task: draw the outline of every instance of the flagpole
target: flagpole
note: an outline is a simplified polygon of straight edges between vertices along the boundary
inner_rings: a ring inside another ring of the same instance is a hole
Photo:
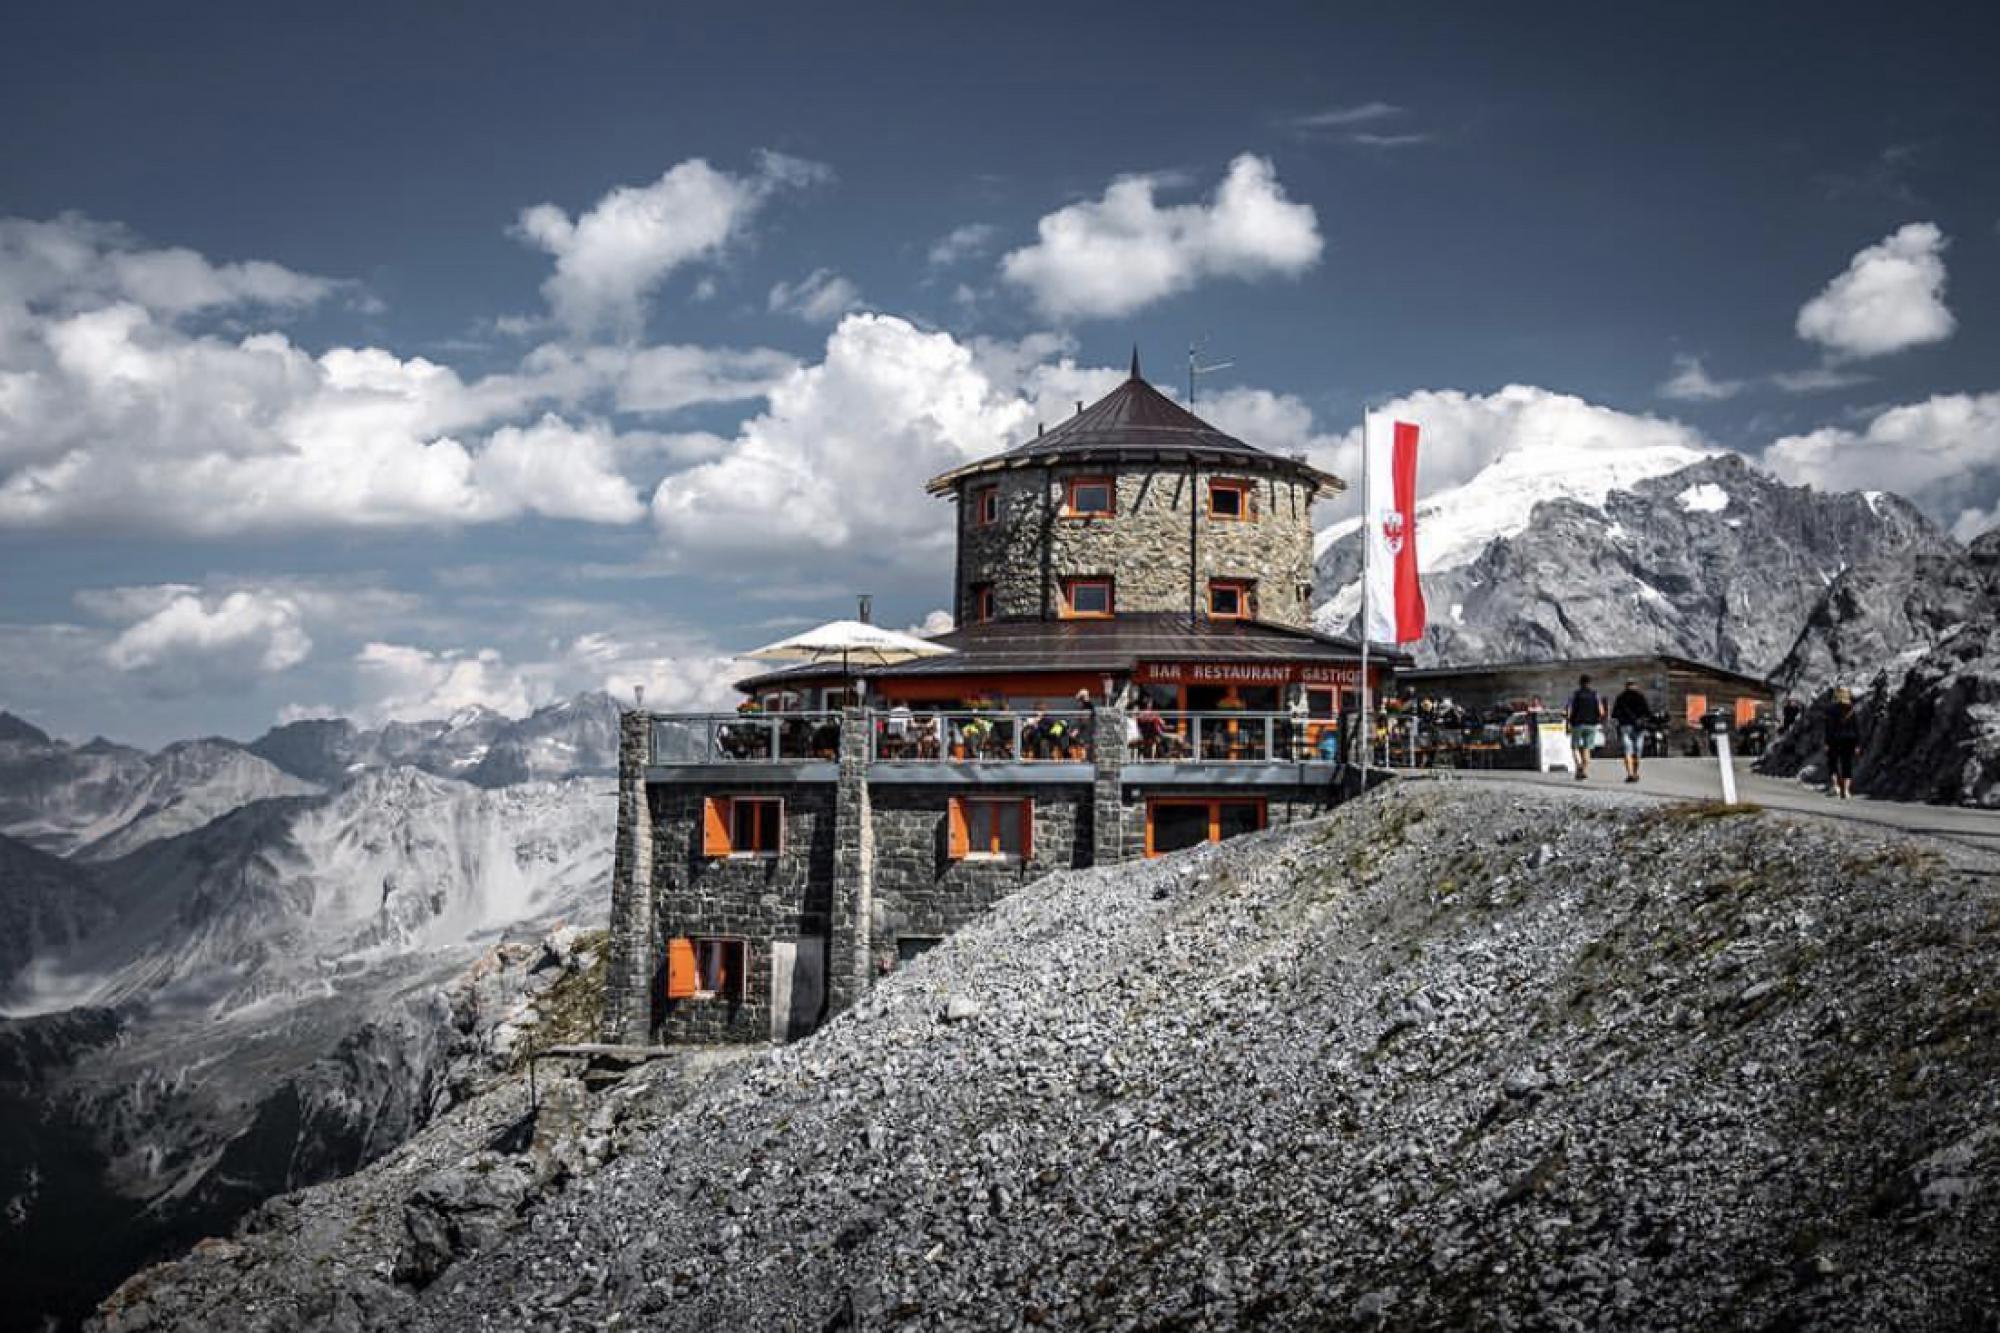
[[[1369,477],[1371,472],[1370,453],[1369,414],[1364,403],[1361,467],[1362,481],[1360,536],[1363,548],[1360,636],[1360,715],[1357,728],[1361,745],[1361,790],[1365,794],[1372,747],[1372,732],[1368,667],[1370,628],[1370,558],[1373,545],[1369,528],[1371,520]]]

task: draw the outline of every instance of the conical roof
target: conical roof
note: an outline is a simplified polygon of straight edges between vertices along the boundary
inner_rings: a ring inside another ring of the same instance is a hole
[[[1274,454],[1224,433],[1159,391],[1142,377],[1135,348],[1129,377],[1101,399],[1049,430],[997,454],[935,477],[927,486],[932,493],[947,493],[969,476],[1027,466],[1138,462],[1204,463],[1294,474],[1328,491],[1345,489],[1340,479],[1307,466],[1302,460]]]

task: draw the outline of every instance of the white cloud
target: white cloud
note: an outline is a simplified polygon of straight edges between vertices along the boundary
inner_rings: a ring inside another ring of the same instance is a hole
[[[829,168],[779,154],[763,153],[753,174],[738,175],[716,169],[700,157],[677,164],[648,186],[618,186],[574,219],[556,204],[544,203],[522,210],[515,230],[521,237],[555,257],[556,269],[542,289],[557,319],[578,335],[607,330],[629,339],[643,328],[646,299],[671,272],[689,263],[714,258],[742,234],[751,219],[774,192],[829,178]]]
[[[634,686],[645,686],[647,707],[662,711],[698,711],[730,707],[735,698],[730,683],[759,667],[700,647],[624,640],[606,633],[582,634],[544,658],[513,663],[497,649],[435,650],[404,644],[369,642],[355,655],[355,702],[344,712],[365,725],[441,718],[474,705],[515,718],[584,690],[602,690],[625,702],[632,700]],[[313,715],[296,705],[291,711]]]
[[[169,318],[216,308],[253,305],[280,309],[310,306],[350,283],[299,273],[266,260],[216,264],[186,248],[144,249],[125,228],[66,213],[52,221],[0,217],[0,306],[13,303],[29,307],[128,302]]]
[[[930,610],[920,622],[908,627],[905,632],[919,637],[932,638],[949,633],[954,629],[954,618],[950,612],[941,608]]]
[[[188,331],[169,313],[103,291],[114,239],[73,226],[15,230],[6,290],[33,296],[28,304],[0,302],[0,528],[86,528],[100,524],[204,536],[320,528],[486,523],[533,512],[600,522],[629,522],[642,514],[616,458],[686,452],[654,435],[631,440],[599,425],[536,416],[554,406],[649,414],[761,396],[796,363],[778,351],[680,346],[570,348],[551,344],[530,352],[516,371],[467,382],[446,365],[377,348],[336,347],[314,356],[279,333],[263,332],[232,338]],[[539,446],[568,446],[563,459],[543,458]]]
[[[928,263],[935,268],[948,267],[985,253],[998,234],[998,229],[991,224],[971,223],[956,228],[934,243],[928,253]]]
[[[1962,530],[1981,521],[1978,512],[2000,501],[2000,393],[1942,395],[1882,410],[1858,430],[1832,426],[1775,441],[1766,451],[1763,462],[1788,480],[1830,491],[1884,489],[1904,494],[1942,524]]]
[[[412,721],[444,717],[468,707],[482,706],[518,719],[532,710],[528,680],[491,648],[472,651],[433,651],[407,645],[369,642],[354,659],[362,695],[352,715],[366,726],[391,720]]]
[[[1792,372],[1777,372],[1771,376],[1772,383],[1785,392],[1795,394],[1820,392],[1849,387],[1868,382],[1871,377],[1865,374],[1828,366],[1820,366]]]
[[[795,284],[777,282],[770,290],[767,304],[771,311],[791,314],[810,323],[830,323],[861,305],[861,293],[856,283],[830,269],[820,267]]]
[[[1069,205],[1040,219],[1037,244],[1010,252],[1001,262],[1003,277],[1026,291],[1044,314],[1057,319],[1119,317],[1212,278],[1250,279],[1301,274],[1318,262],[1323,245],[1313,207],[1288,200],[1269,160],[1245,153],[1234,160],[1210,202],[1160,206],[1154,198],[1162,179],[1138,174],[1115,179],[1100,200]]]
[[[1832,279],[1824,290],[1800,308],[1796,323],[1798,337],[1820,344],[1841,357],[1871,357],[1944,340],[1954,332],[1955,320],[1942,299],[1947,274],[1941,253],[1948,242],[1938,227],[1928,222],[1907,224],[1879,243],[1856,253],[1846,271]]]
[[[232,685],[294,668],[308,657],[313,643],[303,627],[301,609],[294,599],[269,591],[239,590],[209,604],[193,591],[175,590],[160,607],[121,632],[106,648],[106,662],[119,671],[145,675],[150,691],[177,694]]]
[[[1285,123],[1292,128],[1299,130],[1316,130],[1339,129],[1396,117],[1404,113],[1402,107],[1377,100],[1348,106],[1328,108],[1321,111],[1291,117]]]
[[[1717,380],[1709,375],[1699,357],[1678,354],[1674,359],[1675,373],[1655,390],[1662,397],[1679,401],[1706,402],[1725,400],[1739,394],[1746,385],[1743,380]]]
[[[474,481],[494,503],[554,517],[613,524],[637,521],[646,511],[632,484],[617,472],[613,457],[612,432],[600,424],[576,427],[551,414],[527,428],[508,426],[494,432],[473,463]]]
[[[948,556],[952,536],[946,510],[918,489],[927,476],[998,450],[1029,429],[1034,408],[983,372],[970,350],[943,332],[924,332],[895,316],[848,315],[829,335],[823,362],[795,370],[772,391],[768,410],[745,423],[725,456],[664,480],[652,500],[653,515],[665,544],[679,554],[724,555],[778,563],[835,552],[856,552],[918,568]]]

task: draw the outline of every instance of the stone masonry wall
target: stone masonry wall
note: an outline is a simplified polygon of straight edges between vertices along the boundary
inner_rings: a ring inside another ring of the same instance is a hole
[[[835,785],[826,783],[762,784],[747,782],[721,788],[663,785],[654,787],[657,929],[651,955],[656,965],[649,996],[657,1030],[669,1040],[764,1042],[771,1036],[772,941],[828,937],[831,918],[835,831]],[[746,973],[740,1002],[720,998],[667,1001],[658,968],[667,938],[682,937],[738,937],[746,940]],[[709,858],[703,855],[703,798],[710,795],[775,796],[784,799],[782,851],[774,858]]]
[[[875,843],[875,871],[871,931],[877,972],[895,964],[898,937],[943,937],[980,915],[996,901],[1045,873],[1091,865],[1089,789],[1078,783],[984,789],[959,785],[913,786],[898,784],[877,786],[871,794]],[[950,859],[948,848],[948,799],[982,795],[1030,798],[1033,803],[1032,857],[1025,863]]]
[[[1266,474],[1208,470],[1132,468],[1116,473],[1117,511],[1110,517],[1085,519],[1060,516],[1066,478],[1106,475],[1103,469],[1060,467],[1051,470],[1027,469],[977,478],[966,484],[959,508],[961,555],[960,616],[970,620],[974,585],[991,582],[995,590],[995,612],[999,618],[1033,618],[1043,615],[1045,534],[1047,539],[1049,615],[1059,614],[1064,577],[1100,575],[1114,577],[1116,606],[1120,612],[1186,612],[1189,604],[1189,505],[1194,503],[1198,608],[1205,612],[1209,578],[1236,578],[1256,581],[1259,618],[1282,624],[1309,626],[1312,565],[1311,486]],[[1216,521],[1207,516],[1208,482],[1218,478],[1250,481],[1256,497],[1254,521]],[[972,496],[985,485],[999,486],[1001,507],[999,522],[978,526]]]
[[[600,1035],[606,1042],[644,1044],[651,1036],[650,990],[658,953],[655,915],[654,818],[645,771],[650,752],[651,714],[640,710],[621,713],[617,828],[614,855],[609,955]]]

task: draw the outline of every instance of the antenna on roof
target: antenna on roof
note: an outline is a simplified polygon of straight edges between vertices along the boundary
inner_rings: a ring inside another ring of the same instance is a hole
[[[1190,342],[1188,350],[1187,368],[1188,372],[1188,405],[1191,410],[1195,403],[1198,377],[1233,367],[1235,363],[1231,360],[1205,365],[1199,364],[1198,359],[1201,345],[1206,342],[1206,334],[1201,338]]]

